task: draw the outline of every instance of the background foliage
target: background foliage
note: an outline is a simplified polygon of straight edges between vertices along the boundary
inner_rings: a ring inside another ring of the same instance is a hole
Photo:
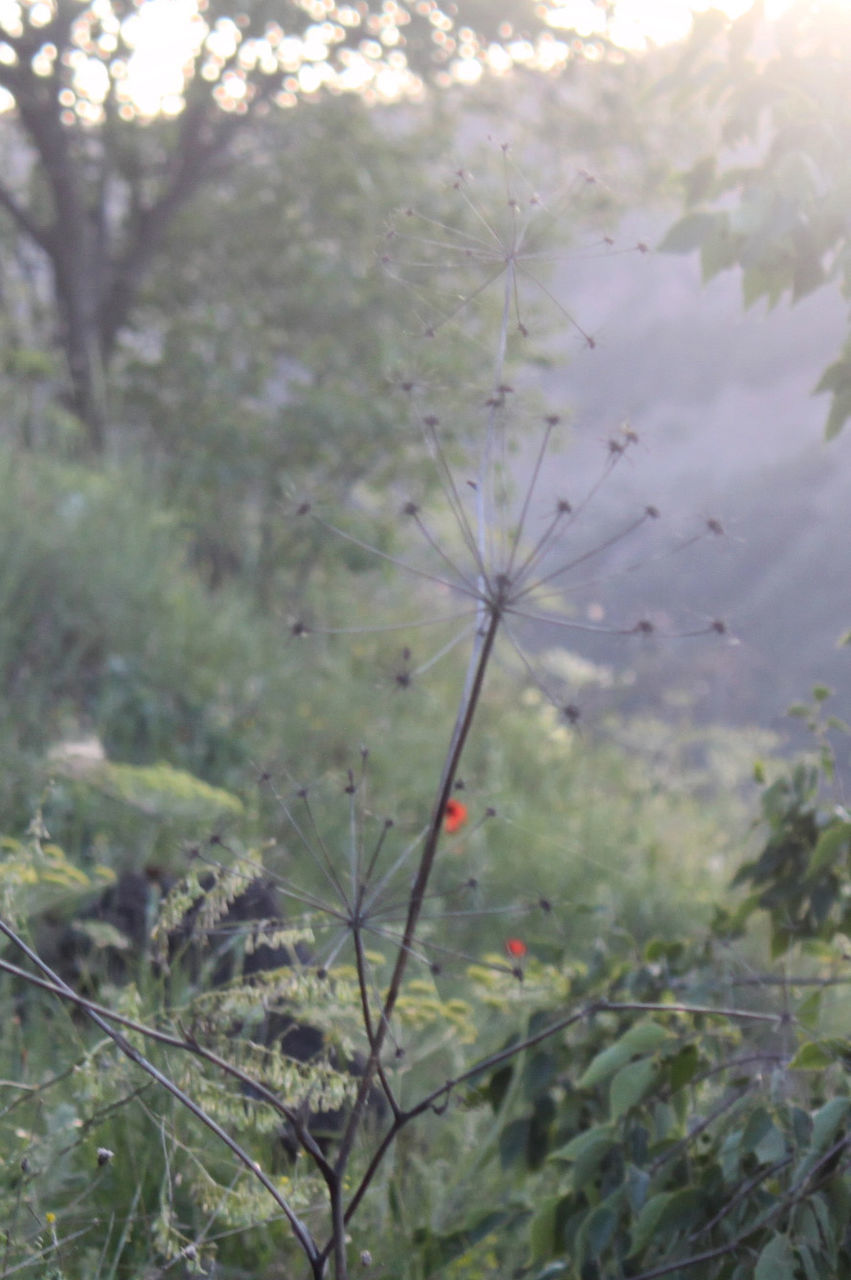
[[[418,394],[440,404],[447,462],[463,476],[493,357],[486,338],[500,302],[475,284],[507,263],[506,177],[472,186],[450,158],[500,94],[486,83],[479,96],[371,112],[351,99],[301,102],[296,112],[259,115],[227,141],[228,165],[170,216],[108,360],[109,414],[96,429],[65,383],[52,289],[26,227],[6,202],[0,257],[6,307],[0,508],[0,748],[2,759],[1,914],[84,995],[162,1033],[160,1043],[127,1036],[234,1135],[306,1220],[320,1219],[323,1181],[259,1097],[166,1041],[188,1033],[303,1111],[335,1114],[357,1090],[351,1068],[369,1053],[354,965],[336,943],[341,921],[322,911],[329,873],[306,855],[308,843],[341,856],[386,826],[392,856],[419,839],[464,671],[449,622],[425,631],[408,623],[434,612],[435,583],[406,583],[390,560],[412,554],[412,531],[398,513],[414,493],[442,539],[441,468],[423,449]],[[851,831],[836,758],[845,728],[821,688],[796,714],[814,736],[806,761],[779,763],[774,736],[605,709],[608,672],[537,645],[527,657],[501,652],[455,793],[467,816],[445,842],[397,1015],[393,1086],[421,1120],[401,1129],[350,1227],[350,1254],[367,1273],[415,1278],[691,1276],[727,1280],[837,1276],[851,1270],[846,974]],[[522,382],[553,358],[553,330],[589,345],[579,318],[538,284],[536,261],[574,242],[602,244],[620,207],[671,173],[694,113],[694,83],[714,105],[690,157],[687,213],[667,234],[669,250],[702,249],[706,273],[741,264],[747,301],[795,297],[843,275],[840,67],[799,15],[767,61],[750,59],[751,24],[700,26],[676,71],[674,57],[584,65],[539,89],[531,73],[509,82],[510,113],[551,120],[574,102],[560,135],[569,159],[531,142],[527,191],[552,190],[542,243],[531,242],[510,343]],[[290,1232],[261,1187],[75,1008],[6,969],[2,987],[0,1277],[290,1276],[301,1263]],[[160,166],[180,124],[160,120],[115,134],[128,190],[148,161]],[[288,895],[284,920],[227,914],[257,875]],[[381,983],[392,965],[400,907],[391,898],[368,943]],[[275,1046],[271,1015],[316,1034],[324,1051],[312,1064]],[[698,156],[718,136],[765,147],[744,166],[713,167]],[[833,394],[829,435],[847,418],[841,359],[821,382]],[[361,1178],[387,1116],[376,1109],[351,1168]],[[583,167],[612,160],[628,151],[617,193]],[[410,56],[441,74],[430,18]],[[520,436],[547,408],[531,386],[515,420]],[[258,978],[252,959],[272,925],[279,961]],[[602,709],[592,723],[573,712],[578,675]],[[31,150],[23,190],[42,209],[44,176]],[[67,122],[75,147],[95,146],[101,121]],[[307,842],[292,814],[307,787],[316,829]],[[3,123],[12,153],[26,97]],[[662,121],[673,90],[683,111],[669,135]],[[492,19],[492,6],[473,5],[471,25]],[[347,537],[328,538],[325,514]]]

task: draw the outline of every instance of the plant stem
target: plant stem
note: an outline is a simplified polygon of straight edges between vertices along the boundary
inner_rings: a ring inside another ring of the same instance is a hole
[[[446,757],[416,876],[411,890],[405,927],[398,948],[396,962],[372,1041],[369,1055],[356,1100],[341,1141],[335,1167],[341,1181],[363,1113],[371,1084],[378,1070],[381,1052],[410,958],[410,951],[424,902],[442,831],[444,816],[462,754],[471,730],[480,699],[486,673],[502,617],[502,608],[494,602],[490,607],[486,630],[477,636],[478,643],[473,654],[473,676],[469,689],[462,698]],[[323,1256],[327,1256],[336,1243],[332,1237],[323,1250]]]
[[[0,919],[0,930],[52,983],[58,996],[70,999],[81,1006],[93,1022],[112,1039],[121,1052],[149,1075],[175,1098],[225,1144],[237,1159],[266,1190],[285,1215],[314,1272],[315,1280],[321,1280],[324,1273],[324,1262],[309,1230],[268,1177],[238,1142],[168,1077],[150,1062],[119,1032],[102,1016],[81,999],[26,943],[6,922]]]

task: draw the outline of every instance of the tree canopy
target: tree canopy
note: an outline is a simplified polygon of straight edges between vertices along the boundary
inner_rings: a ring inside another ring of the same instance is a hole
[[[851,149],[851,101],[848,94],[851,29],[847,6],[831,3],[817,5],[795,4],[783,15],[768,22],[759,4],[732,25],[713,12],[698,22],[669,86],[680,100],[700,98],[720,127],[702,143],[703,154],[685,176],[686,213],[669,231],[662,247],[677,252],[699,250],[706,279],[735,266],[741,269],[744,304],[749,307],[763,299],[771,308],[786,296],[793,303],[826,286],[836,287],[851,301],[851,245],[848,216],[848,156]],[[851,416],[851,341],[821,376],[815,390],[832,397],[825,427],[828,438],[836,435]]]
[[[547,11],[513,0],[494,5],[477,0],[443,9],[434,1],[339,4],[318,0],[271,4],[257,0],[240,7],[210,2],[169,7],[169,22],[184,20],[185,35],[170,76],[155,90],[141,88],[134,70],[154,14],[164,15],[158,0],[93,0],[27,0],[0,8],[0,87],[6,94],[10,162],[0,186],[0,205],[49,266],[62,350],[68,367],[71,408],[86,425],[90,447],[97,452],[104,447],[108,419],[106,373],[146,275],[175,213],[204,185],[232,164],[234,143],[247,121],[277,107],[288,108],[321,92],[356,92],[371,101],[421,95],[426,81],[468,80],[496,58],[503,67],[535,56],[525,20],[532,18],[547,49],[569,50],[543,27]]]

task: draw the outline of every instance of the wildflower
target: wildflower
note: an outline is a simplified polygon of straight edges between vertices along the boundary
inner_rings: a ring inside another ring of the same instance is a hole
[[[447,802],[444,814],[444,828],[448,834],[452,834],[456,832],[466,823],[468,815],[467,807],[460,801],[454,798],[450,798]]]
[[[515,938],[508,938],[505,943],[505,949],[508,955],[513,959],[522,959],[527,953],[527,946],[521,939]]]

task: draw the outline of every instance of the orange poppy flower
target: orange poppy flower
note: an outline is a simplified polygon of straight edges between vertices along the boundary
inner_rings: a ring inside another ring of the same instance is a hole
[[[522,959],[527,953],[527,946],[521,939],[515,938],[508,938],[505,943],[505,949],[508,955],[513,959]]]
[[[447,802],[444,814],[444,828],[448,834],[452,834],[458,831],[467,821],[468,813],[466,806],[460,801],[454,798],[450,798]]]

